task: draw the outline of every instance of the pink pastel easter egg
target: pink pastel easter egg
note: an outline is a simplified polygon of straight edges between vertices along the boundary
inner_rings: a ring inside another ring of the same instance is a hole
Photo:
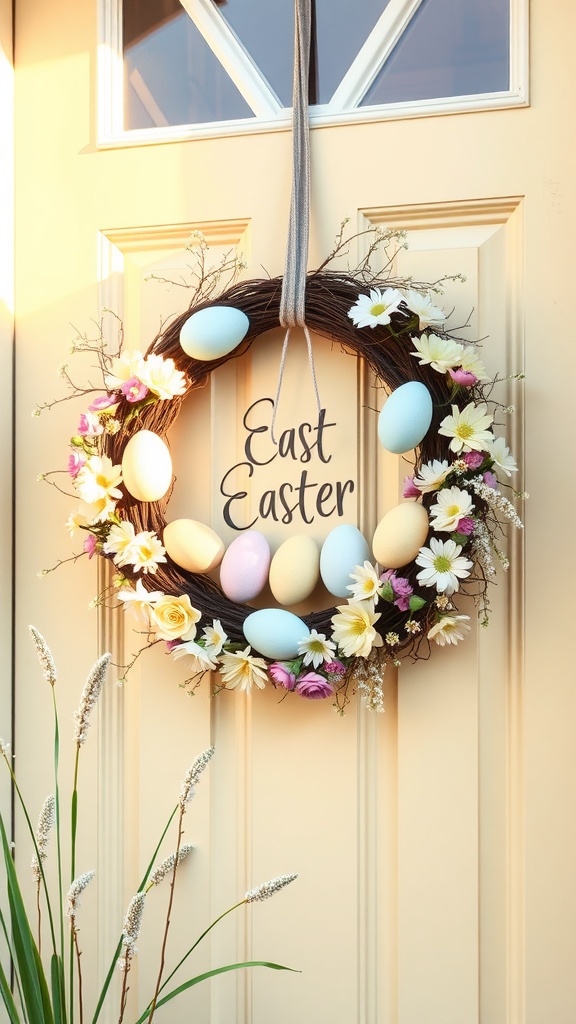
[[[238,603],[244,603],[253,599],[261,592],[267,582],[271,556],[270,548],[267,539],[258,531],[250,530],[238,537],[230,544],[225,553],[220,566],[220,584],[223,592],[231,600]]]

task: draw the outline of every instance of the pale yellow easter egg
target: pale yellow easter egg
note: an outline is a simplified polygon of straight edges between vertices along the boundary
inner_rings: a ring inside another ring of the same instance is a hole
[[[320,553],[316,543],[311,537],[304,535],[296,535],[283,542],[274,555],[270,564],[269,577],[270,588],[277,602],[285,607],[297,604],[309,596],[315,588],[318,581]]]
[[[169,449],[164,441],[154,432],[147,430],[140,430],[130,438],[125,447],[122,460],[122,475],[125,488],[137,500],[147,502],[159,500],[167,493],[172,481],[172,462]]]
[[[163,543],[170,558],[183,569],[195,573],[207,573],[219,565],[224,554],[224,544],[218,535],[208,526],[198,521],[187,519],[177,519],[166,525],[163,534]]]
[[[381,520],[374,534],[372,547],[375,560],[385,569],[393,569],[400,568],[414,560],[419,550],[425,543],[429,528],[428,512],[419,502],[405,501],[391,509]]]

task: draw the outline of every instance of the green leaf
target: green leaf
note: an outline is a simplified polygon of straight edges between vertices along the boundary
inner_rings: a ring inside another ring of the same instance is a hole
[[[0,961],[0,991],[4,1005],[8,1013],[10,1024],[21,1024],[17,1008],[4,971]]]
[[[463,547],[468,543],[470,539],[468,535],[464,534],[454,531],[451,536],[455,543]]]
[[[23,997],[29,1024],[54,1024],[54,1020],[45,976],[38,952],[27,917],[2,817],[0,814],[0,830],[6,875],[16,965],[20,978]]]
[[[426,605],[426,600],[416,595],[412,595],[409,599],[409,608],[411,612],[415,612],[419,610]]]
[[[51,982],[55,1024],[66,1024],[65,987],[63,965],[61,959],[57,954],[53,954],[51,960]]]
[[[156,1008],[160,1007],[193,986],[218,975],[231,971],[260,966],[276,970],[288,971],[296,973],[301,973],[295,969],[269,962],[259,961],[249,961],[240,963],[232,964],[217,968],[200,975],[186,982],[179,986],[156,1003]],[[150,1011],[148,1010],[145,1016],[141,1017],[140,1021],[146,1020]]]
[[[392,604],[394,600],[394,593],[392,585],[390,580],[386,580],[379,589],[379,593],[382,599]]]

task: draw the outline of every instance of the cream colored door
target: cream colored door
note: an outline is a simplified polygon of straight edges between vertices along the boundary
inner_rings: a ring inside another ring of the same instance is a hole
[[[493,372],[528,371],[525,390],[514,395],[513,443],[529,498],[525,537],[511,537],[512,571],[494,590],[492,624],[457,649],[386,675],[385,714],[368,714],[356,698],[339,719],[325,702],[278,702],[277,691],[210,696],[206,681],[191,700],[177,687],[182,675],[158,648],[143,656],[122,689],[109,682],[82,769],[80,870],[97,867],[101,887],[84,898],[83,967],[88,998],[95,991],[162,823],[178,796],[180,780],[194,755],[214,742],[217,751],[190,811],[185,839],[196,846],[175,906],[175,948],[258,883],[283,872],[299,871],[299,880],[274,900],[226,920],[195,961],[195,969],[251,958],[288,964],[302,973],[229,975],[196,989],[160,1019],[228,1024],[476,1024],[571,1024],[575,1020],[574,963],[574,674],[568,647],[571,594],[570,508],[575,494],[569,459],[573,349],[569,338],[574,226],[574,156],[570,130],[575,13],[568,5],[534,0],[530,6],[530,106],[400,118],[353,123],[329,113],[312,133],[312,218],[310,268],[325,259],[343,216],[359,229],[374,223],[407,229],[411,246],[400,269],[426,280],[462,271],[468,282],[447,296],[464,320],[473,308],[472,334],[485,338],[485,361]],[[16,447],[16,743],[18,768],[36,809],[46,794],[50,701],[26,633],[30,621],[47,637],[59,666],[64,770],[69,767],[65,736],[84,676],[97,653],[110,646],[120,660],[135,647],[120,614],[88,607],[99,588],[93,563],[66,565],[40,579],[37,573],[69,555],[66,500],[36,481],[39,474],[65,465],[66,447],[81,408],[65,403],[33,419],[32,407],[64,393],[56,372],[77,332],[91,334],[105,306],[122,317],[130,346],[146,348],[162,316],[182,310],[187,300],[179,290],[145,280],[149,274],[176,277],[189,260],[184,247],[192,229],[202,229],[213,252],[238,244],[248,258],[248,276],[282,273],[290,186],[290,133],[278,123],[255,133],[194,136],[152,145],[97,145],[97,4],[18,0],[16,7],[17,410]],[[218,482],[242,445],[241,416],[254,399],[274,391],[281,345],[275,337],[241,367],[221,374],[173,434],[182,502],[196,517],[223,527]],[[320,393],[340,431],[333,478],[358,482],[352,516],[363,526],[397,500],[402,464],[382,461],[374,491],[373,455],[362,429],[363,375],[320,340],[315,351]],[[131,1020],[148,997],[159,944],[160,899],[147,915],[131,980]],[[290,353],[282,395],[288,419],[294,396],[309,385],[304,358],[296,346]],[[314,408],[310,388],[303,417]]]

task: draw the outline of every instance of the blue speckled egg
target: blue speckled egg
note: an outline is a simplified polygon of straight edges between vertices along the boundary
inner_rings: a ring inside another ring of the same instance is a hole
[[[427,387],[419,381],[410,381],[395,389],[387,400],[379,416],[378,429],[379,440],[386,450],[395,454],[404,454],[415,448],[424,438],[431,424],[433,409],[432,399]]]
[[[250,614],[243,623],[243,630],[245,638],[252,647],[266,658],[277,660],[293,659],[298,655],[298,643],[307,637],[310,631],[302,619],[292,613],[282,609],[261,609]]]
[[[349,524],[340,524],[329,533],[325,540],[320,553],[320,574],[323,582],[329,592],[337,597],[348,598],[351,592],[346,588],[354,582],[350,579],[350,574],[358,564],[362,566],[365,560],[369,560],[371,556],[369,545],[358,528]]]
[[[249,319],[243,311],[231,306],[213,305],[197,311],[186,320],[180,331],[180,343],[184,351],[192,358],[204,361],[210,361],[223,357],[235,349],[244,338],[249,328]]]

